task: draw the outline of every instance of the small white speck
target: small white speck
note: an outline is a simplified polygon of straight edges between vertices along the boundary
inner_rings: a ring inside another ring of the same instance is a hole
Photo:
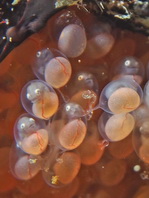
[[[9,37],[9,42],[12,42],[12,37]]]
[[[139,172],[141,169],[140,165],[135,165],[133,168],[133,169],[135,172]]]
[[[9,25],[9,19],[5,19],[6,26],[7,25]]]

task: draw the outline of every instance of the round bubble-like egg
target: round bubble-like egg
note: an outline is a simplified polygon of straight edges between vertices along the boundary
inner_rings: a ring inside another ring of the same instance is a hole
[[[91,59],[99,59],[107,55],[111,50],[115,42],[115,39],[112,33],[111,24],[107,21],[103,21],[105,22],[93,20],[89,27],[87,27],[88,38],[87,45],[85,52],[86,56],[90,58]]]
[[[142,119],[138,120],[135,126],[135,128],[133,132],[133,136],[132,141],[133,139],[133,145],[136,152],[140,159],[144,162],[148,164],[149,164],[149,116],[145,116],[147,117],[142,117]]]
[[[54,49],[44,49],[38,52],[37,52],[35,60],[33,67],[34,72],[37,77],[42,80],[45,80],[49,86],[52,86],[53,88],[57,88],[57,89],[64,86],[69,80],[71,76],[72,71],[71,64],[67,58],[63,53],[58,50]]]
[[[45,151],[46,148],[48,144],[48,131],[44,128],[46,128],[45,122],[28,114],[22,114],[17,120],[14,127],[14,134],[17,145],[25,152],[29,154],[36,155],[38,155]]]
[[[61,187],[70,183],[74,180],[78,173],[80,169],[81,164],[80,157],[78,154],[68,151],[70,152],[66,152],[62,153],[60,152],[54,156],[52,160],[50,159],[47,160],[48,167],[47,165],[45,170],[45,167],[42,172],[43,173],[43,177],[46,183],[50,186],[57,187]],[[54,152],[53,150],[52,153]]]
[[[80,56],[84,51],[86,47],[87,41],[85,30],[83,27],[77,24],[70,24],[65,27],[64,28],[61,33],[59,37],[58,43],[58,47],[67,57],[74,58]]]
[[[10,168],[11,172],[17,179],[24,180],[28,180],[32,179],[35,175],[37,175],[41,168],[40,160],[39,160],[38,156],[34,156],[32,155],[26,154],[16,146],[13,145],[11,149],[10,156]]]
[[[29,81],[23,88],[21,94],[21,101],[23,106],[27,112],[38,118],[47,120],[48,119],[57,111],[59,104],[59,100],[57,95],[53,88],[48,86],[47,84],[42,81],[38,80],[31,80],[33,81]]]
[[[149,106],[149,81],[147,81],[144,87],[144,102],[148,108]]]
[[[99,91],[99,87],[98,82],[94,74],[87,72],[83,71],[85,72],[79,72],[74,76],[73,77],[68,85],[61,90],[62,93],[66,99],[69,98],[70,102],[78,103],[84,110],[86,114],[93,110],[97,104],[98,100]]]
[[[109,141],[114,142],[122,140],[128,136],[132,131],[135,125],[135,120],[133,116],[129,113],[125,113],[112,115],[105,112],[100,116],[98,123],[98,128],[100,133],[103,138]]]
[[[99,108],[100,108],[109,113],[117,114],[130,112],[133,111],[138,108],[141,103],[141,102],[143,95],[142,89],[137,82],[133,80],[134,79],[127,77],[125,77],[111,82],[106,85],[102,91],[100,96],[99,103]]]
[[[107,146],[108,142],[107,140],[107,142],[104,140],[99,139],[99,135],[97,126],[96,122],[92,121],[89,121],[88,123],[87,132],[86,136],[82,143],[76,150],[76,152],[80,155],[81,161],[82,164],[87,165],[92,165],[98,162],[102,157],[104,153],[105,147]],[[91,149],[88,149],[89,148]]]
[[[60,35],[63,29],[67,26],[71,24],[73,24],[78,25],[83,28],[83,24],[80,18],[78,17],[76,12],[72,10],[64,10],[60,13],[61,14],[57,16],[55,20],[55,22],[50,30],[53,36],[53,39],[57,39],[55,40],[58,41]]]
[[[84,115],[83,109],[78,104],[72,103],[68,103],[64,105],[63,105],[54,116],[51,123],[49,123],[49,130],[50,142],[59,147],[60,149],[65,150],[72,150],[76,148],[81,144],[85,137],[87,129],[86,124],[86,119]]]
[[[127,56],[129,57],[126,57],[120,60],[116,65],[114,73],[115,77],[113,78],[120,78],[120,77],[128,75],[128,76],[132,76],[133,79],[139,84],[141,84],[143,81],[143,79],[145,75],[145,71],[143,63],[138,58],[131,56]]]
[[[98,59],[103,57],[108,54],[111,50],[114,44],[115,40],[111,33],[99,33],[99,34],[90,39],[87,44],[86,54],[93,59]]]

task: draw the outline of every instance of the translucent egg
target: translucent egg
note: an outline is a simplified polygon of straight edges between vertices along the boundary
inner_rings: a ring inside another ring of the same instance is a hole
[[[101,141],[97,139],[91,137],[87,137],[77,149],[79,156],[80,154],[81,159],[81,163],[85,165],[92,165],[98,162],[102,157],[104,153],[105,146],[104,141]]]
[[[135,128],[133,134],[133,145],[136,152],[140,159],[144,162],[148,164],[149,164],[149,145],[148,147],[149,143],[149,116],[145,117],[141,117],[143,118],[139,120],[139,122],[138,120],[135,126]]]
[[[70,100],[70,102],[78,103],[85,111],[85,115],[86,114],[90,112],[93,111],[93,110],[97,104],[99,92],[99,88],[97,79],[96,78],[92,73],[88,72],[78,72],[71,80],[69,84],[61,90],[61,94],[64,96],[65,100],[65,101]]]
[[[145,75],[145,71],[143,63],[142,64],[141,60],[137,59],[138,58],[131,56],[127,56],[129,57],[126,57],[120,60],[116,65],[115,72],[114,70],[114,75],[116,75],[115,79],[117,77],[121,77],[125,75],[132,76],[135,81],[139,84],[141,84]]]
[[[76,24],[69,24],[63,29],[60,35],[58,42],[58,48],[68,57],[74,58],[80,56],[84,51],[86,47],[87,41],[86,34],[84,28]]]
[[[107,140],[112,142],[117,141],[123,140],[125,138],[131,133],[134,127],[135,123],[134,117],[129,113],[118,114],[112,115],[105,112],[100,116],[98,123],[98,128],[100,133],[103,138]]]
[[[37,118],[35,118],[28,114],[22,114],[17,120],[14,127],[14,134],[17,145],[25,152],[29,154],[36,155],[38,155],[45,151],[46,148],[48,144],[48,131],[44,128],[46,127],[45,122]]]
[[[81,161],[82,164],[87,165],[92,165],[99,161],[102,157],[104,153],[105,147],[108,146],[108,141],[106,145],[106,143],[104,139],[103,141],[99,136],[100,136],[98,130],[97,124],[96,122],[91,120],[92,121],[88,121],[87,132],[86,136],[81,145],[77,148],[76,147],[76,152],[80,155]],[[91,149],[88,149],[89,148]]]
[[[77,15],[75,11],[71,10],[65,10],[61,12],[59,16],[57,16],[54,22],[52,30],[53,35],[54,39],[55,37],[57,41],[63,29],[67,26],[71,24],[79,25],[79,26],[83,28],[83,25],[81,20]]]
[[[50,138],[50,142],[59,147],[60,149],[65,150],[72,150],[76,148],[81,144],[85,137],[87,128],[86,125],[86,118],[84,117],[84,113],[82,108],[78,104],[72,103],[68,103],[64,105],[63,105],[54,116],[51,123],[49,123],[48,130],[49,128]]]
[[[119,114],[121,113],[125,113],[133,111],[138,108],[141,103],[142,98],[143,94],[142,90],[138,83],[132,79],[128,77],[124,78],[122,78],[118,80],[113,81],[106,85],[102,91],[100,96],[99,103],[99,107],[105,111],[109,113]]]
[[[133,110],[133,115],[136,121],[137,122],[141,120],[143,119],[141,118],[148,117],[149,117],[149,110],[147,105],[143,104],[141,104],[134,112]]]
[[[47,84],[42,81],[38,80],[34,80],[29,82],[23,87],[21,94],[21,100],[22,104],[26,111],[36,117],[47,120],[48,119],[57,111],[59,104],[59,100],[57,95],[55,91],[51,87],[47,86]]]
[[[149,81],[147,81],[144,87],[144,102],[148,108],[149,106]]]
[[[80,163],[80,158],[78,154],[71,152],[67,152],[61,153],[59,152],[52,160],[52,162],[50,158],[50,162],[49,164],[47,160],[48,166],[42,171],[43,173],[43,177],[46,183],[50,186],[57,187],[61,187],[70,183],[74,180],[78,173],[80,169],[81,161]]]
[[[11,151],[10,154],[10,168],[12,173],[17,179],[24,180],[28,180],[34,177],[40,170],[41,169],[40,162],[39,158],[32,155],[29,155],[24,153],[18,148],[14,146],[13,146]]]
[[[114,44],[115,40],[113,36],[111,35],[113,34],[107,33],[101,33],[97,35],[90,39],[87,43],[87,47],[86,52],[88,56],[94,59],[98,59],[103,57],[108,54],[111,50]]]
[[[85,30],[83,25],[81,21],[75,12],[76,11],[65,10],[59,16],[57,16],[53,24],[52,31],[51,29],[54,38],[58,41],[58,47],[60,51],[61,51],[68,57],[74,58],[80,56],[84,51],[86,47],[87,40]]]
[[[64,86],[69,80],[71,76],[72,71],[71,64],[64,54],[59,51],[55,49],[48,49],[48,48],[37,52],[33,67],[34,72],[37,77],[42,80],[45,80],[49,86],[51,86],[55,88],[59,88]]]
[[[123,160],[112,159],[112,160],[108,162],[105,165],[104,163],[104,168],[101,168],[99,171],[99,178],[101,183],[105,186],[115,186],[119,184],[124,178],[126,173],[127,167],[127,165],[125,161]]]

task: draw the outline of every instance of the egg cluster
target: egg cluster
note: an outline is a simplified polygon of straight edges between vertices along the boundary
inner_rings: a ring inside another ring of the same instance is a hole
[[[43,178],[48,185],[58,187],[66,185],[72,182],[79,172],[81,165],[92,165],[99,161],[103,154],[105,149],[109,144],[109,142],[117,142],[123,140],[134,130],[133,140],[135,149],[138,155],[144,162],[149,163],[149,145],[148,147],[149,116],[148,109],[144,105],[149,106],[148,95],[149,83],[147,82],[143,93],[145,70],[142,61],[133,56],[125,56],[119,60],[111,72],[110,83],[100,77],[92,69],[87,66],[83,69],[78,66],[81,61],[81,57],[87,57],[93,61],[101,60],[109,54],[115,44],[115,35],[111,25],[102,21],[92,25],[88,29],[74,11],[64,11],[55,21],[55,31],[53,35],[57,43],[57,48],[44,48],[37,52],[32,67],[37,79],[29,81],[22,89],[21,94],[21,99],[22,105],[27,112],[19,117],[16,121],[14,128],[14,135],[16,143],[12,150],[11,156],[15,154],[10,160],[11,170],[14,176],[21,180],[28,180],[34,177],[40,171],[42,171]],[[100,114],[98,117],[98,123],[94,124],[94,114],[100,109]],[[78,63],[71,62],[77,58]],[[97,132],[94,125],[98,127]],[[96,70],[100,69],[100,64]]]

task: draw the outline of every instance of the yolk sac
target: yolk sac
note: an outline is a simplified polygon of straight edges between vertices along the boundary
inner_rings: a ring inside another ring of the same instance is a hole
[[[77,153],[69,152],[65,152],[67,153],[63,153],[57,160],[57,164],[56,162],[53,168],[53,169],[55,173],[58,177],[60,182],[64,184],[67,184],[73,181],[74,177],[75,178],[79,171],[80,167],[80,159],[79,155],[75,154]]]
[[[45,81],[50,85],[55,88],[59,88],[64,86],[65,85],[66,85],[69,80],[71,76],[71,73],[72,71],[70,62],[65,58],[61,57],[56,57],[52,59],[51,59],[49,63],[47,63],[45,71]]]
[[[96,124],[90,121],[89,123],[88,121],[88,127],[87,134],[81,145],[76,149],[77,153],[80,155],[81,159],[81,163],[85,165],[92,165],[99,161],[103,155],[105,147],[105,140],[101,140],[99,139],[99,135],[98,130]]]
[[[141,84],[143,81],[145,75],[145,71],[143,63],[142,64],[141,60],[137,59],[138,58],[131,56],[127,56],[129,57],[126,57],[120,60],[116,65],[116,67],[114,73],[115,76],[114,79],[117,78],[119,78],[123,76],[132,76],[133,79],[139,84]]]
[[[45,129],[46,126],[44,121],[37,118],[35,118],[28,114],[22,114],[17,120],[14,127],[14,134],[17,145],[25,152],[29,154],[36,155],[38,155],[45,151],[46,148],[48,144],[48,133]]]
[[[43,173],[43,177],[46,182],[49,186],[57,187],[61,187],[70,183],[74,180],[78,173],[80,169],[81,163],[79,155],[75,153],[71,152],[65,152],[61,154],[55,156],[55,159],[53,159],[53,162],[49,164],[49,167],[42,171]]]
[[[66,98],[65,100],[69,99],[71,103],[72,102],[77,103],[84,109],[85,113],[86,114],[87,114],[93,111],[93,110],[97,104],[99,92],[99,88],[97,79],[96,78],[92,73],[86,72],[79,72],[71,79],[68,85],[60,90],[62,95]]]
[[[84,138],[86,134],[86,127],[85,123],[82,120],[76,119],[74,120],[73,120],[69,122],[63,127],[59,133],[59,141],[62,146],[67,149],[70,150],[74,149],[80,145],[84,139]]]
[[[37,53],[33,66],[33,70],[36,76],[41,80],[42,80],[46,81],[48,85],[58,89],[59,88],[64,86],[69,80],[71,76],[72,71],[71,64],[65,55],[58,50],[54,49],[48,49],[48,48],[37,52]]]
[[[100,108],[109,113],[119,114],[121,113],[125,113],[133,111],[138,108],[141,103],[142,97],[143,97],[143,93],[141,88],[137,82],[132,79],[128,77],[124,77],[124,78],[119,79],[111,82],[105,86],[101,93],[99,103],[99,108]]]
[[[67,57],[74,58],[80,56],[84,51],[86,47],[87,41],[85,30],[80,26],[76,24],[69,24],[71,25],[66,26],[62,31],[59,38],[58,43],[58,47]]]
[[[98,59],[103,57],[108,54],[111,50],[114,44],[115,40],[113,36],[111,35],[113,34],[107,33],[101,33],[97,35],[90,39],[87,43],[86,53],[87,55],[88,56],[93,59]]]
[[[14,170],[15,173],[17,178],[23,180],[28,180],[32,178],[39,172],[40,168],[41,167],[35,164],[30,163],[30,159],[31,160],[33,159],[31,158],[27,155],[26,155],[22,157],[18,159],[18,160],[15,165]]]
[[[57,111],[59,104],[59,100],[57,95],[53,88],[48,86],[47,84],[42,81],[38,80],[34,80],[29,82],[23,87],[21,94],[21,100],[22,104],[26,111],[36,117],[47,120],[48,119]]]
[[[85,137],[87,128],[86,125],[86,118],[84,117],[84,113],[82,108],[78,104],[72,103],[67,103],[59,109],[59,110],[54,116],[51,123],[49,123],[48,127],[50,139],[50,142],[59,147],[60,149],[65,150],[72,150],[76,148],[81,144]]]
[[[24,180],[29,180],[35,176],[36,175],[37,175],[41,168],[40,161],[39,157],[36,157],[32,155],[28,155],[24,153],[18,148],[13,146],[10,153],[10,168],[12,173],[17,179]]]
[[[144,162],[148,164],[149,164],[149,153],[148,155],[149,151],[149,116],[145,117],[141,117],[143,118],[138,121],[137,121],[133,134],[133,145],[136,152],[140,159]]]
[[[134,127],[135,123],[134,117],[129,113],[118,114],[112,115],[104,112],[100,117],[98,123],[98,128],[100,133],[103,138],[109,141],[113,142],[122,140],[128,136],[132,131]]]

